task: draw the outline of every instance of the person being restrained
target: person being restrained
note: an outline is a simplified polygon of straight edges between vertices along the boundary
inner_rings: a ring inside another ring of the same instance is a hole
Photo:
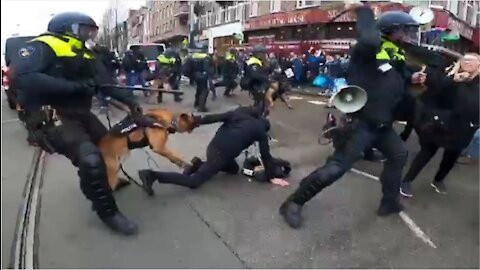
[[[261,112],[257,109],[252,107],[240,107],[234,110],[224,113],[207,115],[200,117],[195,115],[197,126],[220,122],[224,122],[218,130],[207,148],[206,156],[207,160],[201,164],[195,161],[193,166],[182,173],[170,172],[162,172],[150,170],[139,170],[139,176],[147,193],[153,195],[152,185],[156,181],[163,183],[176,184],[194,189],[199,187],[209,180],[219,172],[225,172],[231,174],[237,174],[240,168],[234,159],[241,154],[243,150],[258,141],[261,158],[265,171],[261,180],[266,181],[270,181],[275,184],[284,185],[288,185],[287,181],[276,178],[282,176],[283,169],[290,171],[290,164],[284,160],[276,159],[271,156],[268,142],[268,132],[270,128],[270,122],[261,116]]]

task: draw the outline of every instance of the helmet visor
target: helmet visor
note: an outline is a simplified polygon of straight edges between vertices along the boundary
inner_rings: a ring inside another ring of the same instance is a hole
[[[94,41],[98,33],[98,27],[89,25],[81,24],[73,24],[72,27],[73,34],[81,40],[84,41],[90,40]]]
[[[409,43],[418,45],[420,42],[420,37],[419,27],[417,26],[404,26],[403,28],[402,26],[403,36],[403,41]]]

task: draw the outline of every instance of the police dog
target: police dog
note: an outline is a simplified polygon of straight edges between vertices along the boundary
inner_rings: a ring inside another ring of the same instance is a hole
[[[133,149],[142,148],[148,146],[156,153],[166,158],[181,168],[189,167],[189,163],[185,161],[176,153],[167,148],[166,144],[168,139],[169,134],[177,132],[182,133],[186,132],[191,133],[195,127],[194,115],[185,113],[175,114],[168,110],[164,109],[153,109],[148,111],[139,119],[133,120],[128,116],[110,129],[106,136],[102,138],[99,144],[99,148],[103,156],[106,165],[109,185],[114,192],[127,184],[127,182],[119,180],[118,173],[121,159],[127,155]]]

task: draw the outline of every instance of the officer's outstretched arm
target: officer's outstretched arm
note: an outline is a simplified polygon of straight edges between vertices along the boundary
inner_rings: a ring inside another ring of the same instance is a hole
[[[211,114],[203,116],[201,118],[198,124],[201,125],[211,124],[214,123],[219,122],[223,122],[227,121],[231,118],[232,112],[228,112],[224,113],[216,114]]]
[[[12,61],[12,81],[23,91],[32,96],[59,95],[67,96],[73,94],[76,89],[75,83],[64,79],[51,76],[45,73],[48,68],[55,64],[56,56],[52,49],[40,42],[32,42],[19,50],[18,55],[14,61]]]
[[[261,158],[266,170],[270,169],[268,168],[267,168],[271,163],[272,159],[273,159],[271,155],[268,141],[268,137],[266,133],[265,133],[259,138],[258,143],[259,141],[259,149],[261,156]]]
[[[361,56],[365,56],[370,58],[375,56],[381,44],[381,40],[380,31],[377,30],[375,24],[375,19],[373,11],[367,6],[363,6],[356,9],[357,19],[356,26],[359,33],[359,37],[356,44],[354,49],[353,54]]]

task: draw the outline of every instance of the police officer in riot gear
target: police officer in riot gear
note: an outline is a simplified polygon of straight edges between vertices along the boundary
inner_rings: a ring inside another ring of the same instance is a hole
[[[357,20],[357,28],[360,35],[357,43],[353,49],[349,72],[347,79],[349,85],[356,85],[366,90],[368,95],[368,101],[362,109],[352,114],[351,130],[342,146],[336,148],[334,154],[328,158],[325,165],[315,170],[303,179],[295,192],[289,196],[280,208],[280,212],[287,224],[293,228],[301,227],[301,211],[304,204],[325,188],[341,178],[343,174],[351,168],[353,163],[361,156],[362,151],[370,146],[374,146],[382,152],[387,159],[380,178],[383,194],[377,214],[383,216],[400,212],[403,208],[399,200],[399,191],[402,171],[407,158],[407,151],[401,139],[392,127],[395,110],[405,96],[405,76],[400,69],[395,68],[390,62],[394,52],[399,50],[391,46],[396,41],[390,40],[389,44],[381,40],[381,32],[387,26],[395,26],[397,30],[394,35],[399,39],[405,37],[407,28],[419,25],[407,14],[387,13],[381,16],[376,26],[373,12],[368,6],[356,6]]]
[[[233,48],[230,49],[230,50],[226,52],[225,56],[225,60],[223,74],[223,81],[225,86],[225,90],[224,95],[228,97],[232,95],[232,91],[237,87],[237,84],[235,80],[237,77],[238,73],[237,54],[237,50]]]
[[[22,89],[19,97],[21,104],[27,108],[38,109],[44,106],[48,105],[55,109],[58,119],[54,120],[55,124],[47,125],[38,139],[41,146],[46,151],[59,153],[69,158],[74,166],[78,167],[78,174],[80,178],[80,187],[83,193],[92,203],[92,208],[97,214],[103,223],[115,231],[125,235],[135,234],[138,230],[137,225],[128,220],[119,210],[107,181],[106,166],[97,145],[101,139],[107,132],[106,128],[91,111],[92,96],[96,93],[97,78],[97,62],[91,52],[85,47],[85,43],[95,38],[98,28],[94,20],[86,15],[74,12],[59,13],[51,19],[48,25],[48,32],[35,38],[19,51],[20,59],[15,63],[14,79]],[[128,98],[128,92],[117,89],[101,88],[103,94],[110,96],[129,106],[133,110],[139,112],[140,108],[136,103]]]
[[[173,89],[178,90],[178,74],[180,70],[181,61],[178,54],[172,48],[168,48],[161,54],[157,58],[155,72],[154,77],[159,80],[163,88],[169,90]],[[163,96],[161,92],[157,92],[157,100],[160,104],[163,100]],[[175,94],[174,98],[177,102],[181,101],[181,97],[179,95]]]
[[[178,51],[174,51],[173,56],[176,59],[175,64],[173,70],[173,75],[171,84],[173,90],[179,90],[180,80],[181,82],[182,70],[182,60]],[[181,102],[182,98],[180,94],[174,94],[174,101],[177,102]]]
[[[377,28],[381,31],[382,39],[382,48],[386,54],[378,56],[384,61],[388,61],[399,73],[403,78],[406,89],[410,84],[417,84],[425,82],[425,73],[421,72],[413,72],[407,67],[405,51],[402,47],[407,44],[410,47],[418,42],[418,23],[407,13],[399,11],[392,11],[384,14],[377,22]],[[415,100],[408,90],[406,91],[404,97],[401,102],[397,107],[395,114],[395,120],[405,121],[409,122],[413,121],[414,116]],[[384,157],[379,152],[375,151],[371,148],[364,150],[364,159],[371,161],[383,161]],[[401,134],[402,139],[405,141],[405,134]]]
[[[266,47],[262,45],[258,45],[254,47],[252,56],[246,61],[244,83],[248,88],[254,100],[254,105],[262,110],[265,110],[264,97],[266,91],[269,85],[269,81],[268,74],[269,70],[266,61]]]
[[[196,86],[196,91],[195,96],[194,107],[198,109],[199,112],[208,112],[208,109],[206,107],[206,103],[208,96],[209,89],[208,85],[212,72],[212,61],[209,55],[207,54],[208,50],[208,44],[197,44],[192,54],[186,60],[184,72],[194,79]]]

